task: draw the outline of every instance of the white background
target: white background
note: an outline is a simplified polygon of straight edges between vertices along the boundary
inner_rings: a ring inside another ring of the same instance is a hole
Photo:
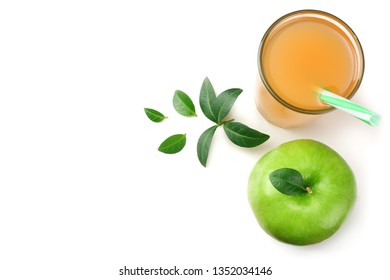
[[[164,279],[160,277],[119,277],[121,267],[170,267],[211,269],[215,266],[272,266],[273,274],[269,277],[232,277],[228,279],[278,279],[381,278],[388,273],[389,230],[388,215],[390,210],[388,169],[389,143],[389,59],[388,12],[383,1],[205,1],[69,1],[0,1],[0,279]],[[366,61],[366,70],[362,85],[354,100],[379,112],[384,117],[381,127],[373,128],[341,112],[334,112],[305,127],[287,130],[270,125],[256,112],[253,97],[257,74],[257,48],[263,34],[272,22],[286,13],[303,8],[321,9],[340,17],[354,29],[363,45]],[[286,141],[309,137],[325,143],[340,153],[354,170],[358,184],[358,197],[352,213],[339,231],[331,238],[317,245],[301,247],[284,244],[271,238],[258,226],[247,201],[246,192],[248,176],[256,161],[267,151]],[[202,115],[197,101],[201,82],[208,75],[218,93],[230,87],[239,87],[244,90],[230,113],[237,120],[272,136],[268,142],[254,149],[243,149],[232,145],[220,129],[215,133],[207,168],[201,167],[196,156],[196,143],[200,133],[213,124]],[[175,89],[186,91],[196,103],[199,118],[185,118],[175,112],[171,102]],[[159,145],[168,135],[187,132],[187,145],[180,154],[166,155],[156,151]],[[162,123],[154,124],[145,117],[143,107],[155,108],[170,117]],[[178,279],[220,279],[210,275],[199,277],[174,277]]]

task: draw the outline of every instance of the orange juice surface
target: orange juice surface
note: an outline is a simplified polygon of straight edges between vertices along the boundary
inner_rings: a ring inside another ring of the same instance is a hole
[[[339,95],[346,97],[350,95],[359,82],[358,69],[362,65],[356,53],[357,44],[353,34],[347,32],[345,26],[330,19],[325,19],[320,16],[297,16],[285,21],[279,22],[264,40],[259,58],[264,78],[267,82],[270,89],[279,97],[287,103],[295,107],[306,110],[320,110],[330,107],[320,102],[316,93],[319,87],[325,88]]]

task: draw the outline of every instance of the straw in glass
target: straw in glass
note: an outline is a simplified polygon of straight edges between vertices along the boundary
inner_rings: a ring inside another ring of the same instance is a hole
[[[381,121],[381,116],[374,112],[357,104],[354,103],[347,99],[337,95],[325,89],[321,89],[319,92],[319,97],[321,101],[325,103],[350,114],[368,124],[372,126],[378,126]]]

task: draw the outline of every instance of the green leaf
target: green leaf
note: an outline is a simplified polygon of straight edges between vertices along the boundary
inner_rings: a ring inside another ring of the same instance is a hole
[[[209,119],[214,122],[217,122],[217,118],[214,113],[212,108],[212,104],[216,101],[216,94],[212,85],[209,79],[206,77],[203,82],[201,88],[199,101],[201,109],[205,116]]]
[[[312,191],[309,187],[305,187],[303,178],[301,174],[297,170],[289,168],[282,168],[274,171],[269,174],[270,181],[275,188],[280,192],[287,195],[297,195],[307,193],[312,193]]]
[[[169,137],[162,142],[158,149],[161,152],[168,154],[174,154],[180,152],[184,147],[186,143],[186,134],[177,134]]]
[[[180,114],[184,116],[197,116],[195,111],[195,107],[194,104],[189,96],[185,93],[179,90],[176,90],[174,94],[173,101],[173,105],[176,111]]]
[[[270,136],[262,133],[247,126],[241,123],[237,122],[225,122],[224,125],[224,130],[228,138],[235,144],[241,147],[254,147],[259,145],[263,143],[268,140]]]
[[[197,147],[197,152],[198,158],[201,164],[205,167],[206,167],[206,165],[210,148],[213,136],[215,132],[218,127],[218,125],[216,125],[209,128],[202,133],[198,140]]]
[[[159,122],[163,121],[167,117],[163,115],[163,114],[156,110],[149,108],[144,108],[144,110],[147,116],[151,121],[155,122]]]
[[[230,111],[234,103],[238,97],[242,92],[242,89],[237,88],[234,88],[226,90],[217,96],[216,100],[212,104],[212,108],[213,112],[216,117],[218,125],[219,124],[220,124]]]

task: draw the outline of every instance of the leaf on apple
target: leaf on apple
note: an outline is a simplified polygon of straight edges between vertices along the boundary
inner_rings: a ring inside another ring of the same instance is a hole
[[[274,171],[270,173],[269,178],[273,186],[280,192],[287,195],[296,195],[308,193],[312,193],[312,190],[308,187],[305,186],[303,177],[297,170],[289,168],[282,168]]]

